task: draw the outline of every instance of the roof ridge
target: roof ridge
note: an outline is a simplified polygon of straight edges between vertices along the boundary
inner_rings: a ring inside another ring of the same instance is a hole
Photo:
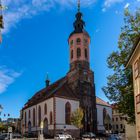
[[[96,99],[98,99],[105,103],[109,106],[112,106],[110,104],[99,97],[96,96]]]
[[[61,82],[63,83],[59,83],[59,84],[53,91],[52,90],[48,96],[49,97],[55,92],[63,86],[67,80],[65,76],[64,79],[65,77],[64,81]]]

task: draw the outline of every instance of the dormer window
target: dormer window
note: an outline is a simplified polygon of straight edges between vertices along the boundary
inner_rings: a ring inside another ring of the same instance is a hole
[[[78,46],[79,45],[81,44],[81,39],[79,38],[78,37],[76,41]]]

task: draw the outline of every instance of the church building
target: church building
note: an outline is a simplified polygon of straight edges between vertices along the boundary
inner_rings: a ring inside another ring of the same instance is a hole
[[[80,11],[80,4],[78,7],[78,11],[76,14],[76,19],[74,23],[73,22],[74,29],[69,36],[68,41],[69,45],[70,61],[70,68],[66,76],[60,79],[54,83],[50,85],[48,78],[46,81],[46,87],[45,87],[39,91],[32,97],[28,101],[25,105],[21,111],[21,121],[22,133],[32,133],[36,135],[41,129],[41,122],[43,125],[43,131],[44,135],[53,135],[59,132],[61,132],[65,129],[69,133],[73,135],[78,135],[79,131],[84,132],[90,132],[97,133],[97,119],[96,100],[95,91],[94,76],[94,72],[90,69],[90,65],[89,56],[90,52],[89,48],[90,42],[90,37],[88,33],[85,29],[85,23],[82,18],[82,14]],[[72,112],[76,111],[80,106],[84,112],[84,116],[82,121],[83,127],[81,130],[71,124],[71,116]]]

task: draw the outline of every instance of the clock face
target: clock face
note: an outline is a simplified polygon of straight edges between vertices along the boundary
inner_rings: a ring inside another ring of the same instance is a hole
[[[88,76],[88,82],[90,82],[90,78]]]
[[[84,71],[84,75],[87,75],[87,71]]]

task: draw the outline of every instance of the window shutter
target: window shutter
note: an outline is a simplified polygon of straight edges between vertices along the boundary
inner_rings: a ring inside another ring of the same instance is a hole
[[[138,77],[140,77],[140,57],[138,60]]]

